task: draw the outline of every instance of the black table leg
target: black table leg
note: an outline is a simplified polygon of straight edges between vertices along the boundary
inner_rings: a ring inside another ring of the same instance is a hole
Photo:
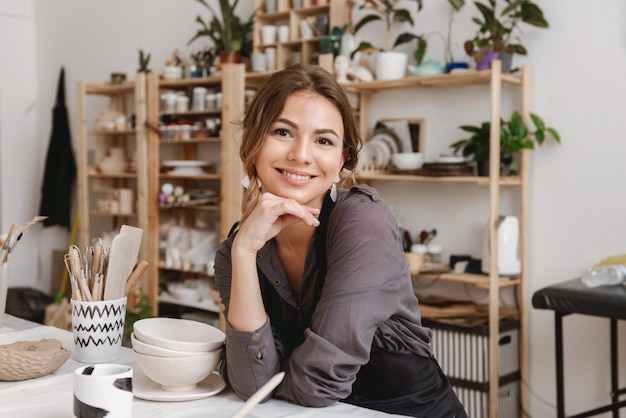
[[[565,404],[564,395],[564,379],[563,372],[564,374],[563,343],[563,331],[562,322],[563,314],[555,310],[555,349],[556,357],[555,361],[556,369],[556,374],[557,418],[565,418],[565,412],[564,408]]]
[[[617,320],[611,317],[610,322],[611,355],[611,401],[614,406],[613,411],[613,418],[619,418],[619,408],[618,404],[619,400],[618,366]]]

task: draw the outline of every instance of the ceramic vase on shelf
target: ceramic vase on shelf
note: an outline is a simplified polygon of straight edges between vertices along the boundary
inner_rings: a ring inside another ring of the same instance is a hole
[[[499,55],[499,52],[494,51],[491,49],[489,50],[484,52],[483,59],[479,62],[477,63],[476,68],[478,70],[483,70],[490,69],[491,65],[491,61],[495,60],[493,59],[498,59]]]
[[[391,80],[404,78],[406,72],[408,57],[406,53],[393,51],[391,52],[379,52],[376,54],[375,73],[376,79],[381,80]]]

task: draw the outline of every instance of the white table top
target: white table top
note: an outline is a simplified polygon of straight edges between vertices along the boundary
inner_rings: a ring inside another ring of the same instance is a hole
[[[2,416],[26,418],[68,418],[73,416],[72,372],[85,364],[76,361],[73,353],[65,364],[54,373],[40,378],[17,382],[0,382],[0,398]],[[231,391],[227,389],[217,395],[199,400],[166,402],[150,401],[135,398],[133,402],[133,418],[196,418],[229,417],[243,405],[243,401]],[[251,418],[270,417],[274,418],[287,417],[364,417],[389,417],[396,416],[358,407],[340,402],[325,408],[306,408],[280,400],[272,399],[266,403],[255,406],[247,416]],[[54,327],[42,326],[7,315],[4,319],[4,326],[0,328],[0,344],[8,344],[15,341],[30,340],[38,340],[42,338],[55,338],[61,341],[66,348],[72,350],[73,342],[71,333]],[[132,350],[122,347],[122,355],[115,363],[125,364],[133,367],[134,377],[142,376],[132,357]]]

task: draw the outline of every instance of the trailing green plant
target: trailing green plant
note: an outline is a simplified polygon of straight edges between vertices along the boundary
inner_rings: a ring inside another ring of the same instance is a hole
[[[221,50],[228,54],[235,53],[239,53],[243,56],[250,56],[252,49],[252,35],[255,12],[253,12],[247,21],[242,21],[240,17],[234,12],[240,0],[229,1],[231,0],[219,0],[221,15],[221,21],[215,10],[204,0],[195,0],[199,3],[205,6],[210,11],[212,16],[205,21],[201,15],[197,15],[196,21],[200,26],[196,33],[188,42],[188,45],[195,40],[204,36],[208,37],[213,41],[216,52]]]
[[[475,17],[471,20],[478,25],[478,29],[473,39],[467,40],[464,45],[465,50],[468,55],[473,56],[476,62],[481,62],[486,51],[500,52],[504,51],[512,54],[527,55],[527,51],[521,42],[521,34],[520,24],[524,23],[539,28],[548,28],[549,24],[545,18],[542,10],[539,6],[530,0],[504,0],[504,7],[500,12],[498,6],[498,0],[487,0],[487,2],[473,1],[481,14],[481,18]]]
[[[524,149],[534,149],[536,144],[540,146],[550,137],[558,143],[562,142],[559,134],[554,128],[546,126],[545,122],[538,115],[531,113],[532,128],[526,125],[518,111],[514,111],[508,121],[500,119],[500,159],[502,164],[506,166],[512,163],[515,155]],[[468,157],[478,163],[489,159],[490,149],[490,140],[491,122],[484,122],[479,125],[463,125],[459,128],[471,134],[470,137],[457,141],[450,145],[455,153],[461,152],[464,157]]]
[[[465,0],[448,0],[451,7],[448,20],[447,29],[447,33],[445,39],[445,59],[446,63],[455,62],[452,52],[452,29],[454,18],[455,13],[460,11],[465,4]]]
[[[416,40],[417,46],[414,57],[418,65],[420,65],[426,51],[427,44],[424,36],[408,32],[404,32],[400,34],[393,40],[391,32],[392,25],[396,23],[407,23],[414,27],[414,21],[410,11],[408,9],[399,7],[400,0],[365,0],[358,9],[370,11],[366,15],[357,22],[354,28],[354,34],[370,22],[381,21],[385,22],[385,43],[384,47],[376,47],[371,43],[366,41],[362,41],[352,54],[353,55],[359,52],[391,51],[398,46]],[[416,12],[422,11],[423,6],[423,0],[411,0],[416,5]]]
[[[150,70],[148,66],[151,58],[151,54],[149,53],[146,54],[142,49],[139,49],[139,72],[150,72]]]

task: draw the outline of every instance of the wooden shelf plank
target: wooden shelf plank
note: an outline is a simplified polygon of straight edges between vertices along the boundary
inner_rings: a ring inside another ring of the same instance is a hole
[[[357,180],[374,181],[406,181],[429,182],[462,183],[473,183],[484,186],[488,186],[490,181],[490,177],[472,176],[424,176],[409,174],[396,174],[384,171],[363,171],[354,175]],[[500,186],[517,186],[521,184],[521,181],[519,177],[500,177],[499,182]]]
[[[84,93],[90,95],[106,95],[104,96],[116,95],[133,94],[135,90],[135,82],[127,82],[120,84],[92,84],[86,83],[84,86]]]
[[[449,273],[431,274],[420,273],[412,277],[419,279],[421,278],[429,280],[439,280],[448,282],[465,283],[472,284],[479,288],[488,289],[490,288],[490,276],[488,275],[464,273],[460,273],[448,272]],[[500,277],[498,281],[499,285],[498,287],[508,287],[521,284],[521,278]]]
[[[396,80],[376,80],[369,82],[351,82],[343,85],[347,91],[358,92],[368,92],[372,93],[380,91],[389,90],[420,88],[433,88],[452,87],[476,85],[485,85],[491,83],[491,70],[482,70],[480,71],[472,71],[434,75],[430,76],[414,76]],[[513,84],[521,84],[521,79],[513,74],[502,74],[502,81]]]
[[[197,78],[185,78],[178,80],[159,80],[159,88],[183,88],[201,85],[214,85],[219,86],[221,83],[221,75],[212,76]]]

